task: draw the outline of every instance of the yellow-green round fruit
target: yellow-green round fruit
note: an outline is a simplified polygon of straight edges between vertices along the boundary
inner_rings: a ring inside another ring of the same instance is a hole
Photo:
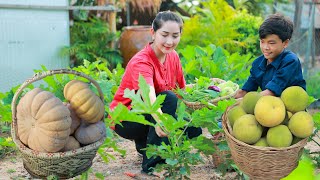
[[[291,133],[288,127],[284,125],[279,125],[274,127],[273,127],[268,130],[267,137],[267,142],[270,147],[288,147],[291,145],[292,141],[293,138]]]
[[[278,125],[282,123],[285,118],[286,112],[285,106],[284,104],[279,97],[271,96],[262,96],[258,101],[255,107],[254,113],[257,120],[262,126],[269,127],[273,127]]]
[[[241,101],[241,105],[245,112],[249,114],[254,114],[254,112],[255,106],[257,102],[261,97],[260,93],[259,93],[255,91],[251,91],[253,92],[248,92],[243,98],[242,103]]]
[[[281,98],[285,105],[287,110],[294,113],[297,112],[302,111],[306,109],[308,105],[308,101],[309,97],[307,93],[304,89],[299,86],[292,86],[287,88],[282,92],[281,97]]]
[[[293,135],[300,138],[305,138],[309,136],[313,133],[314,124],[312,116],[308,113],[304,111],[302,111],[295,113],[290,119],[288,125],[289,128]]]
[[[241,106],[237,105],[239,106],[236,106],[229,110],[227,114],[228,119],[230,123],[231,127],[233,127],[234,123],[237,119],[243,115],[247,114],[246,113]]]
[[[268,147],[268,145],[267,141],[265,137],[263,137],[259,139],[254,145],[254,146],[267,147]]]
[[[248,144],[253,144],[257,142],[261,137],[262,131],[262,127],[256,120],[253,114],[247,114],[240,117],[240,118],[236,120],[233,126],[233,134],[235,138],[239,140]]]

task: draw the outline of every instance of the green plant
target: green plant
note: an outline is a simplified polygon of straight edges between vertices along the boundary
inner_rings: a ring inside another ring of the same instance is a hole
[[[16,172],[16,170],[14,169],[8,169],[7,172],[9,174]]]
[[[316,72],[318,73],[312,73],[312,75],[306,77],[307,91],[308,95],[311,96],[316,97],[314,98],[320,99],[320,93],[319,88],[320,90],[320,83],[319,85],[320,79],[320,72]]]
[[[227,48],[229,52],[238,52],[241,54],[252,54],[255,56],[257,56],[261,54],[259,40],[258,30],[263,20],[262,18],[257,16],[253,16],[247,13],[248,12],[244,10],[242,11],[238,11],[232,19],[231,22],[236,31],[240,34],[239,35],[235,40],[238,42],[242,42],[243,43],[243,47],[235,46],[231,46]]]
[[[193,17],[185,19],[185,23],[180,45],[178,46],[179,50],[184,48],[188,45],[195,44],[202,47],[212,44],[222,47],[231,53],[237,52],[241,54],[247,54],[247,53],[256,55],[259,53],[258,28],[262,21],[262,18],[251,15],[246,10],[237,10],[233,8],[224,0],[210,0],[208,1],[204,1],[199,4],[201,8],[197,8],[197,13]]]
[[[55,175],[51,175],[49,176],[45,179],[50,180],[58,180],[60,178]]]
[[[6,155],[11,153],[15,151],[15,144],[13,142],[11,137],[6,137],[8,138],[2,137],[0,137],[0,159]]]
[[[203,9],[197,8],[198,13],[194,16],[189,19],[185,19],[185,22],[182,36],[179,48],[181,47],[184,48],[188,44],[196,44],[200,46],[205,46],[209,44],[215,44],[218,46],[223,46],[227,44],[233,44],[235,43],[233,39],[240,35],[232,27],[230,20],[231,17],[236,13],[232,7],[227,4],[224,0],[213,0],[206,2],[202,2]]]
[[[162,95],[158,96],[153,104],[151,104],[148,94],[149,94],[149,87],[144,79],[140,75],[139,80],[139,91],[137,92],[126,89],[125,92],[125,97],[132,99],[132,109],[130,112],[124,105],[120,104],[111,112],[109,112],[111,121],[118,123],[121,119],[125,119],[129,121],[133,121],[152,126],[156,126],[145,120],[143,114],[150,114],[154,117],[157,117],[162,121],[157,123],[168,135],[168,144],[163,143],[159,146],[153,145],[149,145],[146,149],[146,153],[149,158],[151,157],[158,156],[165,159],[166,163],[155,167],[155,171],[159,172],[163,170],[165,171],[165,176],[169,179],[177,179],[188,178],[190,175],[190,166],[203,162],[202,158],[200,155],[201,152],[208,155],[214,153],[215,149],[212,141],[202,136],[196,137],[198,138],[188,139],[184,134],[186,128],[191,126],[198,127],[207,127],[210,132],[213,133],[221,131],[216,120],[217,116],[221,117],[221,113],[225,110],[227,106],[234,102],[234,100],[226,101],[220,103],[215,110],[211,110],[204,108],[196,111],[191,114],[187,113],[185,105],[183,103],[179,103],[177,114],[177,119],[167,114],[161,114],[157,111],[164,100],[164,96]],[[191,119],[187,122],[185,118]]]
[[[112,69],[118,64],[122,62],[122,58],[118,50],[112,47],[108,47],[109,44],[117,38],[117,35],[110,32],[108,25],[106,22],[98,18],[93,17],[86,21],[75,21],[71,29],[71,46],[62,48],[61,53],[62,56],[71,55],[71,57],[75,59],[75,66],[81,65],[84,59],[92,62],[99,60],[103,62],[106,62],[108,67]]]
[[[9,134],[11,129],[11,124],[12,120],[11,113],[11,105],[12,99],[15,93],[19,86],[15,86],[17,87],[14,87],[9,91],[5,93],[0,93],[0,158],[1,158],[15,151],[15,145],[12,140],[12,139]]]
[[[94,174],[96,180],[97,179],[104,180],[106,178],[104,174],[98,172],[94,172],[92,168],[89,168],[89,169],[81,174],[79,178],[74,178],[77,180],[87,180],[91,179],[89,177],[90,174]]]
[[[181,58],[182,64],[186,79],[187,83],[192,83],[195,78],[199,78],[201,76],[212,78],[218,78],[226,80],[230,80],[240,85],[241,86],[246,80],[249,75],[250,67],[251,63],[253,60],[251,54],[243,55],[236,53],[231,54],[222,48],[211,44],[205,47],[193,46],[188,46],[181,50],[180,52],[182,56]]]
[[[318,169],[319,167],[320,169],[320,142],[316,139],[320,139],[319,133],[320,127],[320,112],[318,112],[312,115],[315,125],[315,130],[313,134],[309,137],[309,141],[313,142],[316,145],[314,146],[318,146],[317,150],[313,152],[310,152],[310,150],[306,150],[309,155],[311,158],[315,163]]]

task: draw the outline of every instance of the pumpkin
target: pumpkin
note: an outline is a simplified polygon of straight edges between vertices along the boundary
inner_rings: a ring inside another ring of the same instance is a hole
[[[70,103],[68,103],[64,102],[63,104],[68,108],[70,112],[70,116],[72,120],[71,126],[70,129],[70,135],[74,133],[75,131],[79,126],[81,122],[81,119],[79,118],[71,107]]]
[[[76,131],[74,136],[81,144],[85,145],[93,143],[97,141],[106,136],[106,129],[105,125],[103,121],[99,121],[99,122],[92,124],[87,124],[83,122],[82,122],[80,126]]]
[[[105,109],[104,110],[104,105],[101,99],[89,88],[88,84],[78,80],[72,80],[65,85],[64,90],[64,96],[70,103],[72,108],[76,113],[79,118],[83,120],[87,123],[95,123],[102,119],[103,118]]]
[[[69,136],[68,140],[65,146],[61,151],[63,152],[71,150],[80,148],[81,147],[79,142],[72,136]]]
[[[44,152],[56,152],[62,149],[65,145],[68,139],[70,133],[70,129],[71,123],[70,113],[67,107],[63,105],[62,101],[58,98],[54,96],[51,92],[41,90],[40,88],[35,88],[24,95],[20,100],[17,106],[17,130],[18,136],[22,142],[30,148],[37,151]]]

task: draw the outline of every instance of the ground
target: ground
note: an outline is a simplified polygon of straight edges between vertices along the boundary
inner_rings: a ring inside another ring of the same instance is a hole
[[[116,160],[112,160],[106,165],[98,154],[94,159],[92,167],[92,172],[89,176],[89,179],[97,179],[93,174],[98,172],[103,174],[107,179],[112,180],[149,179],[163,179],[161,178],[153,177],[145,175],[140,173],[141,167],[141,163],[142,157],[138,155],[135,149],[133,142],[119,137],[118,145],[123,149],[127,149],[127,154],[124,158],[118,153],[112,152],[114,151],[110,149],[106,149],[109,153],[115,156]],[[17,155],[11,155],[6,157],[0,161],[0,180],[15,179],[32,179],[28,173],[23,167],[22,161],[18,153]],[[223,178],[218,174],[213,164],[212,158],[208,158],[204,157],[205,163],[203,164],[192,167],[191,174],[191,179],[203,180],[228,179],[237,179],[237,174],[234,172],[229,172]],[[309,142],[306,147],[312,151],[320,151],[319,147],[315,143]],[[133,178],[127,175],[127,172],[131,173],[136,176]],[[74,179],[80,179],[80,176],[73,178]],[[319,139],[316,140],[320,143]],[[319,174],[319,169],[317,171]],[[206,134],[204,135],[211,136]]]
[[[126,149],[127,153],[126,157],[122,157],[119,153],[115,153],[112,149],[106,149],[110,154],[114,155],[116,159],[111,161],[106,165],[98,154],[93,160],[92,171],[93,173],[90,174],[89,179],[96,179],[93,174],[98,172],[103,174],[106,178],[111,180],[150,179],[161,179],[161,178],[145,175],[140,173],[142,157],[138,155],[135,149],[134,142],[121,138],[119,138],[118,144],[121,149]],[[31,179],[31,177],[25,169],[24,169],[21,158],[17,155],[11,155],[2,160],[0,164],[0,180],[13,179]],[[199,165],[192,168],[192,172],[191,179],[219,179],[219,175],[215,171],[215,169],[211,158],[205,158],[205,164]],[[225,177],[228,179],[233,179],[236,175],[236,173],[228,173]],[[128,172],[135,175],[134,179],[125,174]],[[80,176],[72,179],[80,179]]]

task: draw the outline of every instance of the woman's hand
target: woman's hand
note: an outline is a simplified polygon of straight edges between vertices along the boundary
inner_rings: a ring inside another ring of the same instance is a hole
[[[157,123],[155,127],[155,131],[158,136],[161,137],[167,137],[167,135],[164,131],[167,129],[161,129],[165,127],[161,127],[159,123],[161,123],[161,121],[157,114],[153,113],[155,114],[151,114],[151,115]],[[155,90],[153,86],[149,86],[150,90],[149,95],[149,97],[152,105],[154,103],[156,99],[156,95]],[[160,107],[158,110],[157,110],[160,115],[162,114],[162,111]]]
[[[158,136],[161,137],[167,137],[167,135],[162,129],[159,125],[156,125],[155,127],[155,131]]]

